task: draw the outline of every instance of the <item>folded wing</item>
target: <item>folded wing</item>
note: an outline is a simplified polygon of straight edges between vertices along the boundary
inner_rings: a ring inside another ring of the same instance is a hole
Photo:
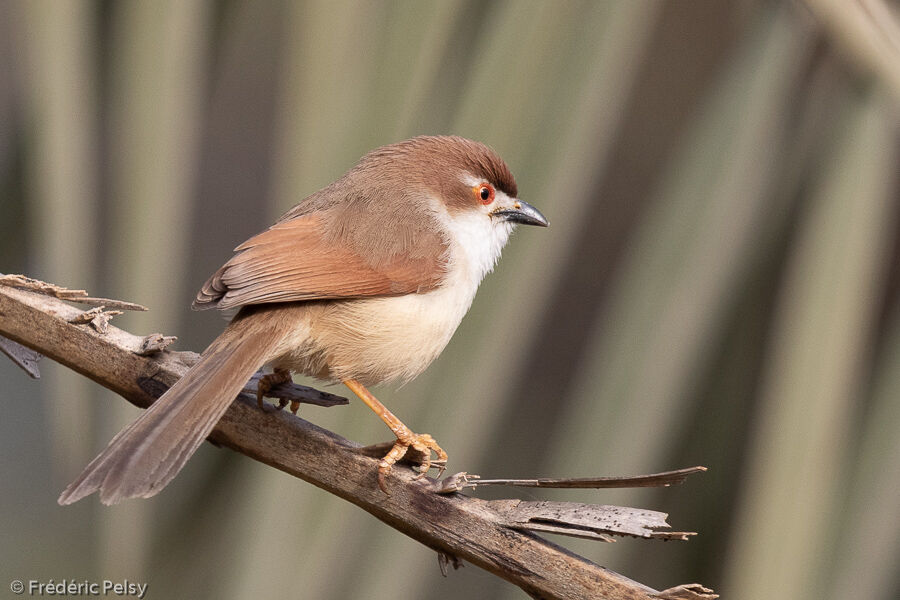
[[[435,228],[422,227],[422,223],[391,223],[392,243],[366,244],[366,230],[341,232],[340,222],[325,212],[314,212],[282,221],[238,246],[235,255],[204,284],[193,303],[195,309],[217,308],[228,309],[251,304],[398,295],[425,292],[439,285],[446,270],[447,246]]]

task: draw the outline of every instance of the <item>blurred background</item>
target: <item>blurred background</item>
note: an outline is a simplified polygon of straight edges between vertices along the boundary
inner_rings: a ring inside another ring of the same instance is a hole
[[[711,470],[668,490],[521,492],[524,498],[625,504],[667,511],[674,529],[700,532],[687,544],[624,539],[615,544],[553,539],[590,559],[658,589],[698,580],[730,598],[889,599],[900,597],[900,82],[897,5],[877,0],[776,0],[420,2],[78,1],[0,0],[0,272],[23,274],[150,306],[150,313],[119,316],[114,323],[136,333],[178,334],[178,349],[202,350],[224,326],[218,315],[188,310],[195,291],[238,245],[309,193],[332,181],[372,148],[419,134],[453,133],[484,141],[499,151],[517,177],[522,198],[540,207],[553,223],[548,230],[520,229],[443,356],[422,377],[401,389],[379,388],[380,398],[417,431],[429,431],[451,455],[450,469],[500,477],[625,475],[703,464]],[[139,409],[47,360],[36,383],[5,359],[0,361],[0,562],[1,596],[11,579],[125,580],[149,583],[149,598],[522,598],[520,590],[471,566],[441,578],[434,553],[335,497],[247,458],[206,445],[167,490],[150,500],[103,508],[94,497],[67,508],[56,506],[57,494]],[[302,408],[301,416],[363,444],[391,438],[379,420],[354,399],[349,408]]]

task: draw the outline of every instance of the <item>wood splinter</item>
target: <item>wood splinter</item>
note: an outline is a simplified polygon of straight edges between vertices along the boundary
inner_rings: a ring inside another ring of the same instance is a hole
[[[168,346],[175,342],[178,338],[175,336],[165,336],[160,333],[155,333],[147,335],[143,338],[139,349],[137,352],[138,355],[145,356],[151,355],[162,351]]]
[[[115,316],[123,314],[121,310],[112,310],[106,311],[104,306],[99,306],[83,312],[72,319],[70,322],[74,324],[89,324],[97,331],[104,334],[108,332],[108,325],[110,320]]]

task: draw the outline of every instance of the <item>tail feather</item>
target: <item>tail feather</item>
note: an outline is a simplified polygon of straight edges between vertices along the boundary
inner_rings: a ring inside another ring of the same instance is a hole
[[[244,320],[234,322],[204,353],[199,362],[135,421],[116,435],[107,446],[62,493],[58,500],[61,505],[71,504],[98,490],[103,504],[114,504],[131,497],[149,497],[155,495],[173,479],[206,438],[248,380],[270,358],[269,351],[279,341],[275,332],[255,330]]]

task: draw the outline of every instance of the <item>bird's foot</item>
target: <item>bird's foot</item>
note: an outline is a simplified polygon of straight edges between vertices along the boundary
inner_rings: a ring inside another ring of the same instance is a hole
[[[260,378],[257,388],[257,402],[260,409],[266,410],[266,404],[263,402],[265,397],[275,386],[292,381],[292,377],[289,370],[276,368],[273,373],[267,374]],[[290,401],[283,399],[279,399],[278,409],[284,409],[290,402],[290,409],[293,414],[297,414],[300,404],[298,401]]]
[[[347,379],[343,382],[380,417],[396,436],[397,440],[387,454],[381,459],[378,469],[378,484],[382,491],[389,495],[384,479],[391,470],[393,465],[407,454],[408,450],[412,448],[422,457],[419,461],[417,468],[419,474],[417,479],[423,477],[432,465],[440,468],[439,476],[443,473],[448,457],[446,453],[429,434],[415,434],[394,415],[358,381],[354,379]],[[436,461],[430,458],[433,451],[437,456]]]
[[[406,429],[396,433],[398,438],[389,452],[381,459],[378,469],[378,484],[382,491],[389,494],[384,478],[389,473],[396,462],[403,458],[411,447],[422,456],[421,462],[413,469],[419,472],[416,479],[422,478],[432,466],[439,467],[438,478],[442,474],[446,467],[448,455],[429,434],[418,434]],[[431,457],[432,451],[437,457],[434,461]]]

